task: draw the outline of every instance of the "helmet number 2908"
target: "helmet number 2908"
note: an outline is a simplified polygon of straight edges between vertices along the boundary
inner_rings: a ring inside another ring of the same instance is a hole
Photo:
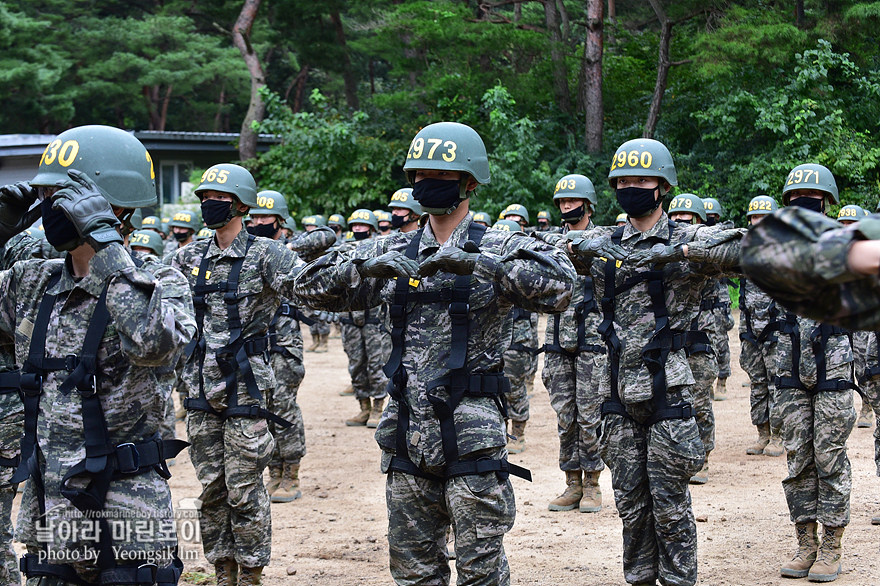
[[[417,137],[412,143],[407,155],[407,159],[420,159],[426,154],[425,158],[433,160],[438,147],[442,146],[444,150],[439,153],[440,157],[447,162],[455,161],[456,155],[457,144],[451,140],[444,141],[438,138],[428,138],[427,140],[421,137]]]
[[[634,150],[630,151],[618,151],[615,156],[612,162],[611,171],[620,168],[634,168],[639,167],[647,169],[651,168],[652,162],[652,154],[648,151],[641,151]]]

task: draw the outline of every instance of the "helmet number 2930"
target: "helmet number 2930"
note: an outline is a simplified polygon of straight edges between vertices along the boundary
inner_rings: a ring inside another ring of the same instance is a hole
[[[430,138],[426,139],[418,137],[412,142],[406,159],[421,159],[425,154],[425,158],[433,160],[438,147],[442,146],[442,150],[439,154],[440,158],[447,162],[455,161],[456,155],[457,144],[451,140],[444,141],[438,138]]]
[[[59,164],[63,167],[69,167],[75,160],[80,146],[76,140],[70,140],[66,141],[62,144],[61,140],[56,139],[47,146],[43,154],[41,164],[50,165],[55,162],[56,158]]]

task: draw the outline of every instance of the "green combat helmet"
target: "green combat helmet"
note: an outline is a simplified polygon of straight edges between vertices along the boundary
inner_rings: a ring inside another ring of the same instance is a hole
[[[689,213],[694,215],[694,220],[698,216],[704,224],[707,219],[707,214],[704,205],[704,200],[694,194],[686,193],[677,195],[671,200],[668,211],[669,216],[675,213]],[[697,223],[695,220],[693,223]]]
[[[512,215],[520,216],[523,220],[526,225],[530,224],[529,223],[529,215],[527,210],[524,205],[516,204],[509,204],[501,213],[501,219],[505,219]]]
[[[816,189],[829,195],[833,204],[839,204],[839,194],[835,179],[831,171],[822,165],[809,163],[796,166],[787,176],[782,191],[784,205],[789,205],[791,191],[799,189]]]
[[[549,211],[545,210],[540,210],[537,215],[537,221],[539,222],[543,220],[549,223],[550,222],[552,221],[552,217]]]
[[[707,197],[702,199],[706,214],[709,215],[718,215],[720,220],[724,215],[724,210],[720,203],[716,198]]]
[[[66,185],[72,183],[67,171],[76,170],[88,176],[97,186],[102,196],[113,206],[130,211],[121,217],[123,233],[130,229],[130,218],[136,208],[156,206],[158,202],[153,162],[149,153],[140,141],[132,134],[117,128],[99,125],[87,125],[64,131],[48,144],[42,155],[37,175],[29,182],[34,187]],[[58,250],[72,250],[82,241],[78,238],[54,247]]]
[[[347,223],[343,214],[331,214],[327,220],[327,225],[331,227],[334,226],[339,226],[344,231],[347,227]]]
[[[306,231],[308,226],[312,226],[316,227],[323,226],[327,226],[327,221],[322,215],[317,214],[304,217],[301,222],[303,227]]]
[[[169,223],[169,227],[178,227],[192,230],[194,233],[199,231],[203,227],[203,223],[198,213],[190,210],[182,210],[175,213]]]
[[[851,223],[856,222],[866,215],[864,209],[860,206],[853,204],[849,204],[841,208],[838,213],[837,220],[842,223],[844,222]]]
[[[434,170],[455,171],[468,174],[479,184],[489,184],[490,175],[486,148],[479,134],[467,125],[453,122],[441,122],[428,125],[417,133],[410,145],[404,166],[404,170],[410,183],[414,184],[416,170]],[[460,201],[449,208],[429,208],[423,205],[424,212],[436,215],[451,214],[459,205]],[[469,179],[465,176],[460,179],[459,200],[468,199],[467,185]]]
[[[142,229],[146,229],[153,230],[160,234],[164,235],[165,234],[162,223],[159,217],[155,216],[145,216],[142,221]]]
[[[617,149],[612,160],[608,177],[611,188],[616,189],[617,185],[616,181],[617,177],[632,176],[655,177],[663,178],[671,187],[677,185],[677,173],[670,153],[666,146],[656,140],[644,138],[640,138],[625,142]]]
[[[488,227],[492,225],[491,217],[488,213],[484,212],[477,212],[473,214],[473,222],[481,223]]]
[[[511,232],[523,232],[521,225],[517,222],[510,220],[503,219],[498,221],[490,227],[491,229]]]
[[[143,215],[142,209],[138,208],[134,212],[131,216],[129,221],[130,225],[133,230],[138,230],[142,229]]]
[[[205,227],[198,231],[194,237],[194,240],[204,240],[213,237],[215,230]]]
[[[262,216],[273,215],[279,217],[279,224],[283,223],[289,216],[288,206],[285,197],[280,192],[272,190],[265,190],[257,193],[256,198],[257,206],[251,208],[249,212],[251,216]]]
[[[748,217],[756,215],[766,215],[774,212],[778,210],[778,205],[776,201],[768,195],[758,195],[751,199],[748,206],[746,216]]]
[[[569,174],[557,181],[554,191],[553,201],[558,207],[558,199],[566,198],[587,200],[594,209],[597,205],[597,198],[594,186],[590,179],[583,175],[579,174]]]
[[[148,249],[150,253],[160,258],[162,257],[164,248],[164,240],[158,233],[152,230],[138,230],[131,234],[129,241],[129,245],[132,250],[138,247]]]
[[[622,212],[617,215],[615,222],[617,224],[626,223],[628,219],[628,215],[624,212]]]
[[[229,163],[223,163],[212,166],[202,174],[199,186],[194,190],[194,194],[201,199],[201,193],[208,190],[218,191],[234,195],[241,203],[250,208],[260,207],[256,199],[257,193],[255,180],[249,171],[241,166]],[[233,210],[234,213],[241,216],[246,215]]]
[[[420,216],[423,214],[422,208],[421,204],[412,197],[412,188],[401,188],[394,192],[389,203],[389,208],[395,208],[406,209]]]
[[[353,224],[365,224],[371,227],[374,232],[378,232],[379,228],[377,219],[373,211],[365,209],[357,209],[349,217],[347,221],[350,227]]]

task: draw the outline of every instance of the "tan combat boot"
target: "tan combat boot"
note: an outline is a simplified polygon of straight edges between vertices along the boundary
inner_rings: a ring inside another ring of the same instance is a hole
[[[378,425],[381,419],[384,407],[384,397],[382,398],[374,398],[372,401],[372,408],[370,412],[369,418],[365,425],[369,428],[376,428]]]
[[[785,577],[798,578],[806,577],[809,573],[811,567],[816,560],[819,543],[817,533],[817,522],[807,522],[805,523],[797,523],[795,527],[798,541],[798,548],[792,560],[785,564],[781,569],[781,575]]]
[[[756,442],[749,446],[746,451],[746,455],[762,455],[770,440],[770,428],[769,423],[764,423],[757,426],[759,436]]]
[[[858,428],[872,428],[873,411],[870,405],[863,398],[861,411],[856,424]]]
[[[263,567],[255,567],[251,568],[242,566],[240,572],[238,586],[261,586],[262,584],[261,578]]]
[[[510,434],[514,439],[508,439],[507,448],[508,452],[512,454],[522,453],[525,448],[524,430],[526,426],[526,421],[511,421],[511,430]]]
[[[314,352],[319,353],[324,353],[328,352],[328,342],[329,334],[320,334],[318,338],[318,344],[314,351]]]
[[[371,409],[371,403],[370,398],[364,398],[360,399],[359,398],[360,410],[359,414],[345,421],[346,426],[365,426],[370,417]]]
[[[716,382],[713,398],[714,401],[722,401],[726,400],[727,396],[727,386],[726,388],[727,378],[718,378]]]
[[[818,550],[817,558],[809,570],[808,580],[818,582],[830,582],[836,580],[841,570],[842,547],[841,543],[844,527],[831,527],[823,525],[823,533],[822,542]]]
[[[269,465],[269,471],[270,479],[266,486],[267,491],[271,497],[273,494],[279,487],[281,483],[282,475],[282,466],[275,466]]]
[[[599,486],[599,482],[600,471],[584,471],[583,485],[583,495],[579,504],[579,512],[586,513],[600,512],[602,507],[602,494]]]
[[[549,503],[548,510],[553,511],[565,511],[572,510],[578,506],[583,496],[583,488],[580,469],[573,471],[566,471],[566,481],[567,487],[563,493]]]
[[[353,385],[349,384],[344,390],[339,392],[340,397],[341,396],[354,396],[354,392]]]
[[[704,462],[703,466],[700,471],[693,475],[689,480],[689,484],[699,485],[703,485],[707,483],[709,479],[709,470],[708,455],[707,455]]]
[[[779,435],[771,430],[771,435],[769,444],[763,449],[763,455],[767,456],[776,457],[781,456],[785,454],[785,450],[783,446]]]
[[[880,525],[880,514],[877,515],[873,517],[872,516],[871,523],[873,525]]]
[[[181,406],[176,409],[174,414],[176,422],[177,421],[182,421],[186,419],[186,411],[181,402]]]
[[[319,347],[321,335],[319,334],[312,334],[312,342],[309,347],[304,350],[307,352],[314,352]]]
[[[226,559],[215,563],[215,568],[216,582],[217,586],[237,586],[238,580],[238,564],[233,560]]]
[[[298,476],[300,463],[285,462],[279,486],[275,492],[271,495],[271,502],[276,503],[286,503],[300,498],[302,494],[299,488],[299,480]]]

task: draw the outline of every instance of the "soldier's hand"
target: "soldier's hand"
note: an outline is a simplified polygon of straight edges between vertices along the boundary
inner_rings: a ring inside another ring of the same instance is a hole
[[[68,174],[72,181],[52,196],[53,209],[60,209],[76,228],[81,237],[87,240],[92,247],[98,250],[113,242],[123,243],[123,239],[116,227],[120,224],[109,203],[101,193],[97,185],[84,173],[71,169]]]
[[[27,182],[14,183],[0,187],[0,242],[4,243],[10,238],[30,226],[40,215],[39,205],[29,212],[31,207],[37,199],[37,190]]]
[[[590,239],[585,239],[581,238],[574,240],[571,244],[571,249],[573,253],[586,258],[596,258],[601,257],[616,260],[625,260],[628,254],[627,250],[612,241],[610,236],[605,235]]]
[[[357,266],[358,271],[363,277],[382,278],[393,278],[397,277],[408,278],[416,278],[418,275],[418,264],[414,260],[407,257],[402,253],[398,251],[391,251],[374,258],[365,261]]]
[[[442,248],[423,261],[419,266],[419,276],[432,276],[441,271],[448,272],[459,275],[467,275],[472,274],[478,257],[480,253],[479,249],[473,241],[468,241],[460,248],[451,246]]]
[[[661,264],[678,261],[685,259],[683,245],[666,245],[657,243],[649,249],[632,251],[626,260],[640,267],[650,264]]]

